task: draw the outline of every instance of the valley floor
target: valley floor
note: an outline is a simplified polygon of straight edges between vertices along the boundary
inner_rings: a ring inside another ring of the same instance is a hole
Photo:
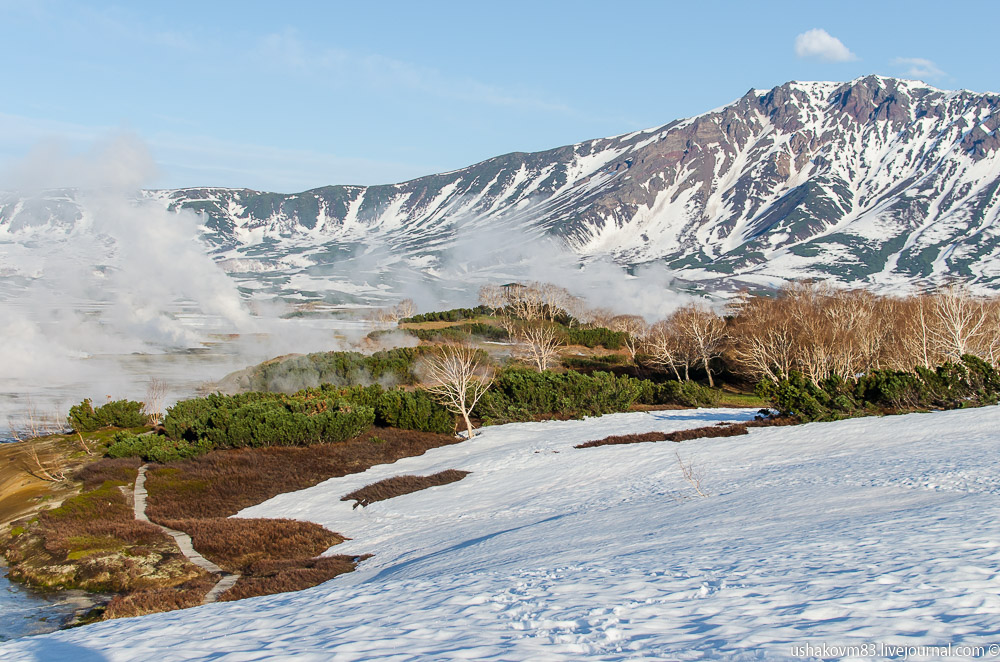
[[[838,646],[925,646],[985,646],[1000,642],[1000,406],[987,408],[750,430],[747,436],[574,449],[575,444],[616,434],[679,430],[752,417],[753,410],[714,409],[629,413],[579,421],[516,424],[486,428],[477,438],[278,497],[240,513],[248,517],[291,517],[317,522],[353,539],[334,548],[337,554],[377,552],[355,571],[313,589],[105,623],[11,642],[0,647],[0,660],[93,661],[158,660],[401,660],[839,659]],[[471,471],[463,480],[354,509],[340,497],[364,485],[399,474],[430,474],[447,469]],[[681,463],[702,474],[702,498],[682,475]],[[940,659],[937,650],[911,650],[908,659]]]

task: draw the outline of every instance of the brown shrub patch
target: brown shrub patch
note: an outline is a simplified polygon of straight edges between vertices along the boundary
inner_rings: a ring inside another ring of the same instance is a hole
[[[138,469],[143,462],[138,458],[123,458],[113,459],[105,458],[86,465],[74,473],[73,478],[82,482],[84,491],[93,490],[108,481],[121,484],[134,484]]]
[[[614,436],[610,436],[603,439],[586,442],[575,446],[575,448],[589,448],[601,446],[641,443],[645,442],[668,441],[677,442],[699,438],[726,437],[748,434],[746,423],[738,423],[703,427],[666,433],[659,432]]]
[[[287,519],[209,518],[207,519],[167,520],[162,524],[188,533],[196,550],[226,570],[232,572],[247,573],[252,565],[269,560],[312,558],[318,556],[331,547],[346,539],[316,523]]]
[[[138,591],[114,597],[108,604],[102,616],[102,620],[137,616],[186,608],[201,605],[205,596],[215,585],[218,580],[217,576],[204,573],[198,577],[175,587]]]
[[[330,478],[361,472],[377,464],[391,463],[401,458],[420,455],[432,448],[458,443],[462,440],[446,435],[389,428],[377,428],[346,442],[300,447],[276,447],[213,451],[203,456],[155,468],[148,472],[146,485],[149,495],[147,514],[155,521],[227,517],[279,494],[306,488]]]
[[[152,524],[135,520],[132,508],[115,482],[108,481],[98,488],[67,499],[60,507],[40,512],[35,520],[22,523],[18,534],[3,542],[3,551],[11,565],[10,576],[36,586],[76,588],[95,591],[127,591],[176,585],[199,575],[201,571],[183,558],[172,539]]]
[[[748,428],[795,425],[801,423],[798,418],[787,416],[759,418],[741,423],[722,422],[715,425],[667,433],[655,432],[615,436],[610,436],[600,440],[586,442],[575,446],[575,448],[589,448],[601,446],[663,441],[669,441],[678,442],[701,438],[728,437],[748,434]]]
[[[133,510],[123,493],[112,483],[106,483],[99,488],[68,499],[58,508],[41,512],[38,517],[36,532],[42,537],[44,550],[55,557],[64,559],[71,555],[84,556],[87,550],[100,550],[130,545],[151,546],[170,541],[168,536],[152,524],[135,520]]]
[[[357,563],[369,556],[358,557],[341,555],[308,559],[296,559],[260,561],[248,568],[248,574],[241,576],[234,586],[219,597],[220,601],[240,600],[244,598],[300,590],[317,585],[344,573],[353,571]]]
[[[372,503],[415,492],[431,487],[443,485],[459,481],[471,472],[450,469],[438,473],[426,476],[405,475],[393,477],[370,484],[341,497],[342,501],[356,500],[355,507],[366,506]]]
[[[798,425],[802,423],[800,419],[794,416],[770,416],[768,417],[758,417],[753,420],[746,423],[747,428]]]

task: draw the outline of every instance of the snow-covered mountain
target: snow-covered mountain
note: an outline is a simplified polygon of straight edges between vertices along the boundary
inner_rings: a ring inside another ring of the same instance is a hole
[[[996,516],[1000,487],[1000,407],[752,429],[748,436],[575,449],[575,444],[612,435],[683,429],[748,418],[753,410],[685,410],[618,414],[597,418],[487,427],[474,439],[279,496],[239,513],[247,517],[287,517],[317,522],[351,538],[330,553],[374,553],[354,571],[308,590],[110,622],[0,644],[0,660],[51,662],[193,661],[514,660],[924,660],[996,658],[998,652],[1000,521]],[[447,469],[471,471],[466,479],[354,509],[340,497],[366,484],[401,474],[426,475]],[[704,499],[684,480],[681,463],[701,474]]]
[[[436,275],[453,263],[455,242],[476,245],[476,237],[514,237],[520,246],[544,235],[556,238],[583,260],[606,255],[621,264],[661,263],[676,271],[678,277],[714,289],[812,276],[883,289],[959,277],[991,289],[1000,288],[1000,230],[997,226],[1000,179],[1000,95],[942,91],[917,82],[871,76],[844,83],[790,82],[770,90],[754,90],[723,108],[651,129],[535,153],[510,153],[458,170],[385,186],[330,186],[290,195],[235,189],[201,188],[145,192],[145,196],[173,210],[186,209],[202,213],[204,238],[217,261],[250,288],[321,289],[334,268],[367,255],[374,279],[391,264]],[[20,212],[12,202],[0,206],[0,233],[14,231]],[[356,293],[376,294],[390,285],[368,279]],[[65,219],[65,210],[41,210],[55,219]]]

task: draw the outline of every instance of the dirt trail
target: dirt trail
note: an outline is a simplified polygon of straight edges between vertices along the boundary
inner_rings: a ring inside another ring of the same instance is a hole
[[[234,585],[241,576],[237,573],[229,573],[214,563],[204,557],[194,549],[190,536],[182,531],[178,531],[149,520],[146,513],[147,492],[145,488],[145,483],[147,464],[139,468],[134,488],[134,511],[136,519],[150,523],[164,531],[174,539],[183,555],[187,557],[189,561],[211,573],[222,575],[216,585],[208,592],[203,600],[202,604],[208,604],[216,601],[219,596]]]

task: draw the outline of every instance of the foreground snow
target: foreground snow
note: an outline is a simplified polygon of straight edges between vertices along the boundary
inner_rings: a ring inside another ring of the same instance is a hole
[[[709,410],[624,414],[586,420],[488,427],[474,440],[279,497],[241,513],[245,516],[287,516],[315,521],[352,538],[331,553],[376,553],[358,571],[309,590],[109,623],[12,642],[0,649],[0,659],[73,660],[332,660],[501,659],[505,660],[640,659],[798,659],[793,646],[811,645],[813,657],[845,657],[825,645],[987,646],[1000,642],[1000,407],[752,430],[749,436],[576,450],[572,445],[612,434],[681,429],[753,416],[750,410]],[[450,468],[473,471],[465,480],[353,510],[338,498],[359,486],[400,473],[427,474]],[[702,472],[709,498],[699,498],[681,475],[676,454]],[[909,659],[938,659],[934,650],[911,652]]]

